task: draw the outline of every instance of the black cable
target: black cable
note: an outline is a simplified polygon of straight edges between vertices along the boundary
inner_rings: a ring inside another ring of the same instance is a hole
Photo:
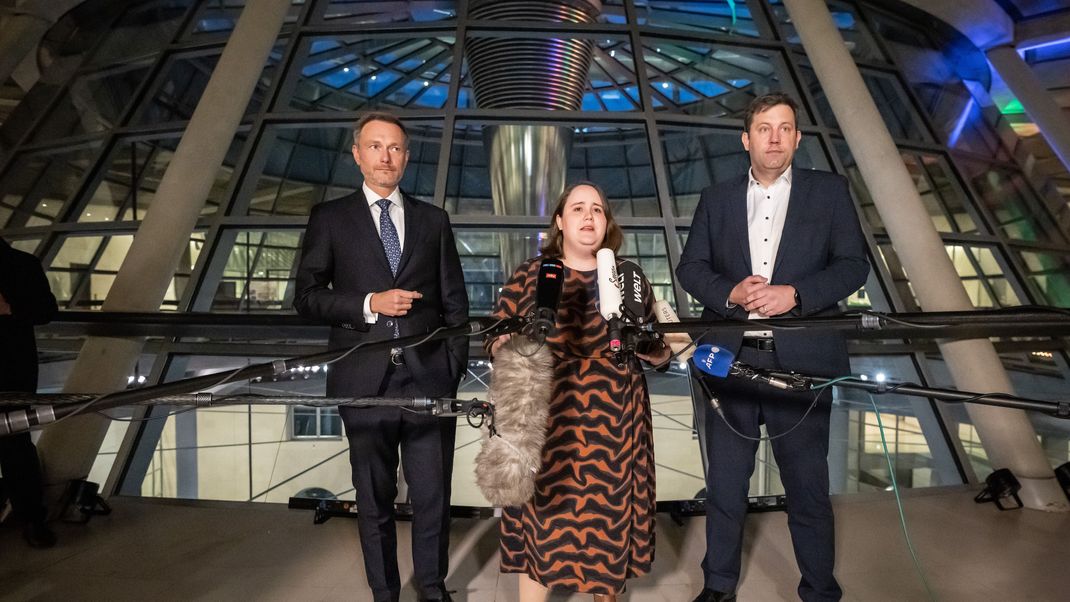
[[[823,391],[818,390],[813,400],[800,420],[786,431],[778,434],[764,437],[753,437],[743,434],[731,425],[719,404],[711,404],[718,415],[729,429],[738,436],[746,440],[759,442],[764,441],[771,441],[786,436],[799,427],[805,420],[817,404]],[[698,380],[701,386],[710,400],[716,399],[711,392],[704,381],[704,377],[699,376]]]

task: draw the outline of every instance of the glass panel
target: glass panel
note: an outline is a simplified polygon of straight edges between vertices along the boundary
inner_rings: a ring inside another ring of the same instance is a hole
[[[19,156],[0,182],[0,227],[12,228],[45,225],[58,219],[65,205],[79,191],[86,173],[99,153],[98,143],[68,151]]]
[[[190,119],[201,97],[219,59],[218,53],[207,56],[170,57],[155,88],[155,97],[144,104],[135,122],[144,125],[153,125],[173,121],[185,121]],[[259,79],[245,111],[246,116],[259,111],[266,99],[273,80],[278,63],[281,59],[284,46],[281,42],[270,52],[265,67]]]
[[[946,159],[938,155],[901,151],[903,161],[914,182],[918,193],[938,232],[978,232],[971,208],[963,192],[958,186]],[[873,229],[883,229],[884,225],[860,171],[846,142],[837,140],[835,146],[867,221]]]
[[[138,58],[161,51],[172,41],[193,0],[150,0],[145,2],[134,3],[118,21],[110,26],[104,39],[98,47],[90,64],[102,64]]]
[[[296,262],[303,232],[297,231],[269,231],[265,232],[241,232],[237,234],[212,303],[212,310],[253,312],[257,311],[292,312]]]
[[[1066,308],[1070,308],[1070,255],[1031,251],[1017,251],[1018,255],[1028,271],[1028,278],[1040,292],[1043,302],[1049,305]]]
[[[118,127],[127,109],[136,97],[136,93],[149,72],[150,61],[143,61],[107,70],[77,76],[70,84],[58,103],[44,119],[33,137],[38,142],[82,134],[107,131]]]
[[[742,119],[745,109],[753,98],[774,91],[784,91],[798,98],[791,85],[792,78],[787,75],[779,54],[729,46],[713,46],[696,43],[687,44],[655,39],[644,39],[643,57],[650,86],[653,106],[656,110],[706,116]],[[811,123],[803,110],[799,123]]]
[[[998,259],[991,248],[947,244],[945,249],[975,308],[993,308],[1020,305],[1021,301],[1017,293],[1005,276],[1002,258]],[[908,305],[905,311],[920,311],[919,306],[907,279],[905,271],[891,245],[881,243],[880,251],[903,301]]]
[[[118,142],[102,179],[76,220],[80,222],[115,221],[138,221],[144,219],[150,208],[158,188],[179,141],[176,137],[166,139]],[[245,138],[244,134],[238,134],[232,143],[201,211],[201,215],[215,214],[222,202]]]
[[[898,485],[904,489],[959,484],[962,480],[931,404],[927,398],[890,393],[874,395],[862,390],[837,387],[831,422],[830,452],[829,457],[831,489],[834,494],[885,490],[892,485],[881,440],[881,431],[874,408],[880,411],[880,417]],[[910,358],[905,356],[852,356],[851,361],[853,373],[872,377],[882,373],[892,382],[919,382],[920,378]]]
[[[352,127],[318,127],[309,125],[299,128],[280,126],[267,127],[259,145],[260,150],[268,155],[249,202],[249,215],[308,215],[312,206],[320,202],[340,197],[359,189],[363,180],[352,154]],[[442,136],[442,124],[421,122],[405,124],[409,134],[409,160],[399,188],[424,200],[433,200],[435,192],[435,181]]]
[[[456,19],[457,0],[432,0],[401,2],[369,2],[365,0],[329,0],[319,20],[326,23],[336,24],[343,23],[358,25],[369,25],[378,24],[385,25],[410,22],[431,22]]]
[[[670,188],[675,214],[680,217],[690,218],[694,213],[702,191],[715,183],[724,183],[735,177],[745,175],[750,166],[750,157],[743,148],[739,131],[666,128],[660,131],[663,153],[666,159],[670,181]],[[829,170],[829,165],[818,137],[804,135],[793,160],[793,166],[802,169],[814,169]]]
[[[996,221],[1001,233],[1011,239],[1035,242],[1062,242],[1062,236],[1052,231],[1052,223],[1044,209],[1040,207],[1034,194],[1021,172],[1007,168],[957,157],[955,161],[963,172],[964,177]]]
[[[982,107],[975,99],[980,92],[986,97],[990,84],[991,72],[984,54],[955,31],[935,20],[929,20],[923,28],[917,22],[869,8],[878,35],[887,46],[919,101],[922,109],[929,117],[941,140],[950,147],[965,150],[995,159],[1011,160],[989,122],[990,117],[983,114]]]
[[[316,37],[303,41],[295,63],[298,68],[289,76],[296,79],[292,97],[283,105],[284,109],[303,111],[351,111],[372,107],[442,109],[446,104],[453,53],[454,38],[450,37],[378,37],[370,39],[366,35]]]
[[[199,9],[183,37],[187,39],[201,40],[205,38],[226,37],[235,27],[242,10],[246,4],[246,0],[206,0]],[[296,23],[305,0],[293,0],[284,22],[283,32],[288,31]]]
[[[7,241],[12,248],[31,254],[35,254],[36,250],[40,243],[41,239],[35,238],[29,238],[31,239],[9,240]]]
[[[493,310],[501,288],[519,265],[526,260],[539,255],[539,248],[544,238],[545,229],[511,229],[507,231],[495,231],[455,228],[456,244],[461,261],[470,308],[470,315],[487,315]],[[675,305],[675,299],[672,287],[673,278],[668,264],[664,236],[661,232],[645,232],[626,229],[619,255],[634,260],[639,264],[658,298]]]
[[[133,235],[115,235],[111,236],[68,236],[63,239],[60,248],[47,272],[51,289],[61,307],[78,310],[97,310],[103,304],[133,240]],[[160,310],[176,310],[199,254],[204,245],[204,234],[194,233],[187,248],[182,254],[179,267],[160,305]]]
[[[849,3],[831,0],[826,3],[836,25],[848,49],[856,60],[874,62],[887,62],[866,26],[855,8]],[[793,45],[801,47],[801,41],[793,23],[782,0],[768,0],[772,7],[775,18],[780,25],[787,42]]]
[[[574,127],[570,135],[565,126],[530,126],[533,139],[543,138],[549,144],[563,143],[570,148],[564,182],[568,183],[585,180],[597,183],[606,193],[615,217],[660,215],[645,128],[638,127]],[[492,199],[492,173],[498,173],[503,187],[516,186],[518,180],[531,177],[534,169],[543,173],[563,167],[558,159],[551,157],[556,151],[548,148],[541,155],[535,151],[522,155],[504,156],[494,171],[488,165],[486,146],[501,132],[480,124],[457,122],[447,181],[445,209],[454,215],[548,215],[552,210],[557,194],[532,192],[526,201],[521,197],[500,203]]]
[[[1064,367],[1060,370],[1052,352],[1048,351],[1000,353],[1003,365],[1015,391],[1020,396],[1050,401],[1063,401],[1066,397],[1065,358],[1061,362]],[[978,478],[982,480],[999,466],[993,467],[979,435],[967,410],[968,404],[946,404],[944,414],[949,432],[958,437]],[[1065,463],[1070,457],[1070,425],[1067,421],[1037,412],[1027,412],[1037,432],[1038,440],[1053,467]],[[940,357],[930,357],[927,363],[934,376],[935,387],[955,388],[945,363]]]
[[[894,75],[862,69],[861,72],[869,92],[889,132],[894,139],[921,142],[931,142],[931,137],[921,119],[915,112],[901,85]],[[818,81],[815,72],[806,64],[800,70],[815,100],[819,114],[826,125],[831,128],[840,128],[823,89]]]
[[[683,2],[672,0],[635,0],[637,21],[639,25],[734,35],[757,38],[760,34],[749,6],[744,1],[728,0],[702,0]]]

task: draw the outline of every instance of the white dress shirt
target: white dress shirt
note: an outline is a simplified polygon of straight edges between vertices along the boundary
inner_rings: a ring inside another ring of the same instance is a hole
[[[373,191],[364,182],[362,189],[369,206],[371,216],[377,232],[381,235],[380,224],[381,210],[377,203],[380,199],[384,198],[390,201],[389,214],[397,232],[401,249],[404,250],[405,236],[404,208],[399,188],[395,188],[389,195],[383,197]],[[371,312],[370,305],[370,300],[373,293],[369,293],[365,298],[363,306],[364,319],[366,323],[376,323],[378,319],[378,313]]]
[[[747,197],[747,218],[752,274],[764,276],[769,284],[775,284],[771,278],[781,239],[789,202],[791,186],[791,165],[767,188],[762,186],[754,176],[752,168],[749,172],[749,179]],[[744,332],[745,337],[771,337],[773,333],[769,330]],[[750,312],[748,319],[765,319],[758,312]]]

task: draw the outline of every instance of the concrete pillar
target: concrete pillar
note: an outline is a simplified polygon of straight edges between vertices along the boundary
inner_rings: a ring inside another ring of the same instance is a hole
[[[0,28],[0,84],[7,81],[21,62],[36,50],[41,38],[51,25],[51,22],[41,17],[29,14],[18,14],[6,18]]]
[[[220,167],[288,11],[291,0],[259,0],[242,13],[166,171],[151,206],[134,239],[104,303],[103,311],[156,312],[163,300]],[[48,500],[57,501],[68,481],[87,476],[108,427],[107,420],[94,414],[86,414],[45,429],[38,446],[44,466]],[[63,390],[81,393],[108,392],[122,389],[142,350],[142,340],[99,337],[86,340]]]
[[[919,196],[899,153],[823,0],[785,0],[786,7],[853,154],[897,253],[908,275],[921,307],[926,311],[958,311],[974,309]],[[1056,482],[1053,471],[1036,440],[1034,429],[1023,411],[967,404],[967,410],[994,467],[1010,469],[1022,483],[1021,496],[1027,507],[1051,511],[1070,511],[1070,505]],[[955,384],[961,390],[1013,393],[1009,379],[990,341],[986,339],[937,342]]]
[[[1070,170],[1070,120],[1054,100],[1052,95],[1040,81],[1030,67],[1012,46],[999,46],[988,50],[986,54],[990,63],[1022,105],[1025,111],[1037,125],[1042,135],[1067,169]]]

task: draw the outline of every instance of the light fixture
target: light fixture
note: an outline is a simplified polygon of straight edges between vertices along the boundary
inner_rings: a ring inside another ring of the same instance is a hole
[[[986,487],[974,498],[976,503],[994,502],[1000,511],[1011,509],[1019,509],[1024,506],[1018,494],[1022,486],[1010,470],[1006,468],[995,470],[985,478]],[[1011,507],[1004,507],[1002,501],[1012,497],[1018,505]]]

